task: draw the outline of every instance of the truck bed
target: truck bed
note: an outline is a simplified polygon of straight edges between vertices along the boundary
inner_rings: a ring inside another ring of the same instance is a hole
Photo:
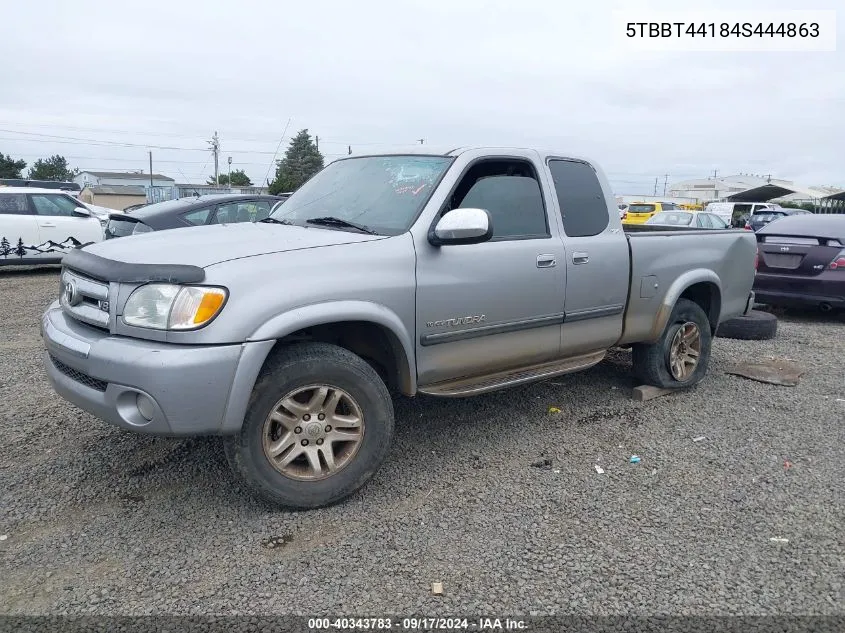
[[[718,309],[709,317],[717,322],[743,312],[747,298],[746,289],[752,287],[755,271],[756,240],[753,233],[740,229],[706,229],[632,225],[624,228],[629,247],[631,266],[630,287],[621,343],[655,340],[660,332],[655,330],[655,317],[663,310],[671,309],[677,299],[676,289],[686,287],[688,279],[705,280],[697,283],[697,292],[716,293]]]

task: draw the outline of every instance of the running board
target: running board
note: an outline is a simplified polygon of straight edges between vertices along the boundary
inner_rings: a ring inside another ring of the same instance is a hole
[[[540,380],[589,368],[600,362],[606,356],[606,349],[565,359],[561,359],[531,366],[512,369],[482,376],[466,377],[455,380],[441,382],[418,387],[418,391],[425,394],[444,397],[459,397],[479,394]]]

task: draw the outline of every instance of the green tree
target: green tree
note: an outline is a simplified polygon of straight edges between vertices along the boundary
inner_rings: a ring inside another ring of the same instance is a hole
[[[243,170],[235,170],[231,172],[231,185],[235,187],[244,187],[252,185],[250,178],[245,173]],[[229,174],[219,174],[219,185],[224,186],[229,184]],[[215,185],[215,178],[211,175],[208,180],[209,185]]]
[[[65,158],[59,155],[55,155],[48,158],[37,160],[29,170],[28,178],[35,180],[64,181],[70,181],[79,173],[79,169],[70,169]]]
[[[22,171],[26,166],[26,162],[23,160],[14,160],[11,155],[6,156],[0,152],[0,178],[22,178]]]
[[[307,129],[303,129],[292,139],[284,158],[278,162],[274,181],[269,186],[269,193],[275,194],[294,191],[324,167],[324,160],[309,134]]]

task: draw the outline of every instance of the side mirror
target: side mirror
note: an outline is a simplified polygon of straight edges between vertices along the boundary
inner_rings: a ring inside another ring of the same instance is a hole
[[[440,218],[429,236],[429,242],[436,246],[445,245],[474,244],[487,241],[493,237],[493,229],[492,218],[487,210],[475,208],[459,208],[450,211]]]
[[[91,213],[89,209],[80,206],[75,208],[73,213],[78,216],[89,217],[91,216]]]

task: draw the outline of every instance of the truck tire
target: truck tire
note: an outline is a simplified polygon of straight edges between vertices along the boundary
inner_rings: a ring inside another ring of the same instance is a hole
[[[766,340],[775,338],[777,331],[777,317],[767,312],[752,310],[748,314],[729,319],[720,324],[716,332],[716,337],[744,340]]]
[[[347,497],[359,489],[377,472],[388,452],[394,429],[393,403],[385,384],[367,362],[344,348],[324,343],[299,343],[282,348],[269,359],[255,383],[241,432],[224,440],[225,451],[232,470],[262,498],[275,505],[293,509],[309,509],[330,505]]]
[[[673,309],[663,333],[658,341],[652,344],[637,344],[633,346],[632,355],[634,373],[647,384],[667,389],[679,389],[697,384],[704,378],[710,358],[712,338],[709,320],[703,309],[693,301],[682,298],[678,300]]]

